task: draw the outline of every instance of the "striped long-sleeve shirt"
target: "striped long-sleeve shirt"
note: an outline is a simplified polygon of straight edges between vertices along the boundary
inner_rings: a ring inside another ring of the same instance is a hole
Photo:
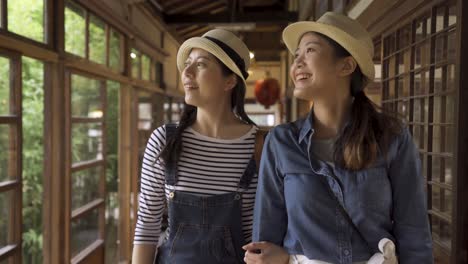
[[[213,195],[236,191],[240,179],[249,161],[253,157],[257,127],[253,127],[248,133],[237,139],[218,139],[205,136],[190,128],[186,129],[182,135],[183,148],[178,164],[177,181],[175,190],[182,191],[202,196]],[[166,143],[165,127],[161,126],[154,131],[148,141],[142,164],[138,217],[135,231],[134,244],[157,244],[161,234],[161,223],[164,209],[169,198],[169,191],[175,189],[165,184],[165,168],[160,160],[155,160]],[[243,193],[242,210],[242,222],[244,235],[247,242],[251,241],[254,202],[257,183],[257,175],[255,175],[248,189]],[[170,225],[165,234],[167,238],[170,231]]]

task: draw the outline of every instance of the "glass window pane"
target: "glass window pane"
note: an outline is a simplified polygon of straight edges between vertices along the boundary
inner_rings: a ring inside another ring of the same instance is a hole
[[[424,26],[425,20],[426,19],[420,19],[418,22],[417,20],[416,27],[415,42],[418,42],[425,38],[426,34],[425,29],[424,31],[425,24]]]
[[[435,46],[435,61],[436,63],[444,61],[446,59],[444,55],[446,55],[446,51],[444,47],[445,37],[446,39],[446,33],[439,35],[436,37]]]
[[[164,89],[166,87],[162,87],[164,86],[163,79],[163,64],[159,62],[156,62],[155,65],[155,83],[159,86]]]
[[[447,222],[443,221],[441,221],[440,230],[440,242],[445,246],[450,249],[451,249],[451,227]]]
[[[106,43],[105,24],[100,19],[93,15],[90,15],[89,34],[89,59],[93,61],[101,64],[105,64],[106,58]]]
[[[84,77],[77,75],[72,75],[71,106],[72,112],[72,116],[91,117],[102,117],[102,107],[100,87],[101,83],[97,80]]]
[[[397,107],[398,107],[397,109],[398,113],[402,115],[402,117],[406,119],[407,121],[409,118],[409,101],[407,100],[402,100],[404,101],[399,101]]]
[[[441,205],[440,207],[441,192],[440,188],[437,186],[433,185],[431,186],[432,190],[432,209],[434,209],[440,212],[441,210],[440,211]],[[434,172],[435,168],[433,166],[433,178],[434,176]],[[434,159],[433,160],[434,162]],[[437,169],[438,171],[438,168]]]
[[[430,42],[431,41],[427,40],[426,41],[425,40],[421,46],[421,56],[422,66],[424,67],[429,65],[430,63]]]
[[[432,219],[432,231],[433,239],[441,243],[450,249],[451,247],[451,226],[443,220],[433,216]]]
[[[72,124],[72,161],[73,163],[90,160],[102,159],[102,132],[101,123],[86,123],[81,124]]]
[[[4,0],[0,0],[0,28],[3,28],[4,27],[3,22],[3,1],[6,1]],[[0,262],[0,263],[4,263],[2,262]]]
[[[84,216],[76,220],[71,223],[71,256],[74,257],[79,253],[98,239],[99,239],[99,235],[98,220],[99,216],[98,209],[96,209],[88,213]]]
[[[138,124],[138,129],[141,130],[149,130],[151,129],[152,121],[152,104],[149,102],[140,102],[138,105],[138,119],[139,117]]]
[[[39,61],[34,59],[22,57],[22,88],[23,110],[22,116],[23,136],[23,149],[22,153],[23,161],[22,171],[23,187],[23,207],[22,211],[23,219],[23,259],[30,263],[42,263],[42,214],[43,194],[44,128],[44,65]]]
[[[0,213],[3,217],[0,217],[0,248],[1,248],[9,244],[8,238],[10,230],[10,225],[13,223],[10,223],[10,217],[12,209],[11,207],[12,203],[11,198],[13,192],[11,191],[7,191],[9,192],[0,192]]]
[[[445,96],[434,96],[433,113],[433,122],[436,123],[445,123],[445,115],[443,115],[445,110],[445,104],[446,99]]]
[[[456,55],[456,34],[455,30],[453,30],[448,33],[447,48],[447,58],[449,63],[455,63]]]
[[[436,32],[438,32],[444,29],[445,28],[444,21],[445,12],[447,7],[446,6],[442,6],[438,8],[437,7],[436,25]]]
[[[452,185],[453,181],[452,172],[452,158],[445,158],[445,163],[444,178],[444,182],[450,185]]]
[[[445,112],[446,114],[445,118],[445,122],[450,123],[454,123],[455,121],[455,111],[454,107],[455,107],[454,95],[452,94],[448,94],[446,97],[446,107]]]
[[[99,193],[99,186],[101,175],[102,166],[101,168],[100,166],[78,171],[71,174],[72,180],[72,210],[81,207],[94,200],[101,197]]]
[[[10,125],[0,124],[0,168],[1,166],[0,173],[0,182],[5,181],[10,179],[15,175],[9,175],[12,168],[13,164],[10,163],[11,155],[13,155],[13,153],[9,150],[11,149],[10,144],[11,144],[15,143],[10,141],[14,140],[9,136],[15,131],[12,131],[12,127]]]
[[[120,71],[120,34],[114,30],[111,29],[110,34],[110,38],[109,49],[110,47],[109,56],[109,67],[117,71]]]
[[[439,153],[441,152],[441,127],[437,125],[433,126],[432,127],[432,152]]]
[[[396,74],[400,74],[405,72],[404,58],[404,54],[405,53],[401,52],[396,55],[397,59],[398,57],[398,62],[396,63],[398,63],[397,67],[396,71],[397,70]]]
[[[0,115],[8,115],[10,112],[10,61],[8,58],[2,57],[0,55]]]
[[[396,83],[395,85],[395,79],[391,79],[390,81],[389,79],[389,99],[394,99],[396,98],[395,87]]]
[[[396,45],[395,44],[395,35],[394,33],[390,35],[387,39],[387,55],[389,55],[395,52]]]
[[[426,34],[429,35],[434,32],[431,31],[431,23],[433,22],[431,16],[428,16],[426,19]]]
[[[16,33],[40,42],[44,42],[44,0],[17,0],[11,1],[7,1],[8,6],[7,10],[8,18],[8,30],[12,32]]]
[[[422,114],[421,108],[423,105],[421,106],[421,100],[419,99],[414,99],[413,104],[413,121],[416,122],[421,122],[421,112]]]
[[[405,75],[404,77],[399,77],[398,80],[398,97],[401,98],[408,97],[410,94],[410,85],[409,81],[410,81],[409,75]]]
[[[119,95],[120,83],[108,81],[107,84],[107,95],[106,128],[106,156],[107,160],[106,173],[106,232],[105,247],[106,264],[119,263],[118,244],[119,204],[118,187],[119,178],[118,171],[118,145],[119,111]]]
[[[450,26],[456,24],[457,20],[457,14],[456,5],[453,5],[449,7],[449,17],[448,26]]]
[[[151,60],[148,56],[144,55],[142,55],[142,63],[141,67],[142,73],[142,80],[150,80],[150,68]]]
[[[452,90],[456,89],[455,82],[455,65],[453,64],[451,64],[447,66],[447,90]]]
[[[429,72],[427,71],[425,71],[418,74],[415,74],[414,80],[415,84],[414,89],[414,95],[425,95],[429,93]]]
[[[411,25],[409,24],[400,29],[399,32],[398,46],[399,50],[400,50],[404,48],[410,44],[411,32]]]
[[[140,58],[141,60],[140,52],[135,49],[132,49],[130,56],[131,56],[132,72],[131,76],[136,79],[139,79],[140,77],[139,72],[140,74]]]
[[[65,12],[65,49],[66,51],[85,58],[85,35],[86,31],[85,10],[79,6],[68,1],[66,5]]]
[[[449,126],[445,126],[445,140],[444,144],[445,148],[444,147],[443,152],[452,153],[454,152],[454,126],[452,125],[447,125]]]

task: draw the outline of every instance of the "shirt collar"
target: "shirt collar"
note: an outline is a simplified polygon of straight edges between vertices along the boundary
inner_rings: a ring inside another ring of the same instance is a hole
[[[311,109],[306,119],[302,122],[302,126],[300,129],[299,137],[298,140],[300,144],[308,135],[313,131],[313,109]]]

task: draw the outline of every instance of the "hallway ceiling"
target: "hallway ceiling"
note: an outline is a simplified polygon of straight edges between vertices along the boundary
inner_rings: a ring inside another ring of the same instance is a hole
[[[284,45],[281,42],[281,33],[284,27],[290,22],[297,21],[298,16],[296,12],[288,11],[288,0],[189,0],[146,0],[150,5],[154,14],[160,17],[181,40],[200,35],[214,28],[223,28],[235,32],[245,41],[247,45],[255,55],[256,61],[278,61],[280,56],[279,51],[285,49]]]

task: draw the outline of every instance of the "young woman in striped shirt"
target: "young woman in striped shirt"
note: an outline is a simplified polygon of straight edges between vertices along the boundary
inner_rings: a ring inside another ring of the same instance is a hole
[[[257,128],[244,112],[245,81],[250,58],[248,49],[242,41],[229,31],[215,29],[200,37],[192,38],[183,43],[177,54],[177,62],[184,86],[186,105],[180,122],[177,126],[167,125],[157,128],[150,137],[146,148],[142,167],[138,217],[134,240],[133,263],[242,263],[243,256],[242,245],[251,240],[251,230],[257,178],[255,162],[253,158]],[[169,214],[168,219],[169,225],[164,236],[162,234],[161,223],[163,212],[167,205]]]

